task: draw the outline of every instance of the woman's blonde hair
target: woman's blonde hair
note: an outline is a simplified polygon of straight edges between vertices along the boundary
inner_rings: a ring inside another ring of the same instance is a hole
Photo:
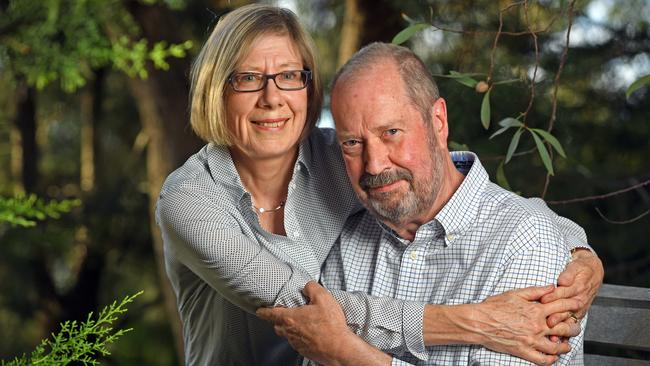
[[[313,42],[310,36],[299,23],[296,15],[290,10],[262,4],[251,4],[239,8],[222,17],[217,24],[192,65],[191,76],[190,106],[191,110],[191,126],[198,136],[205,141],[227,146],[231,145],[231,136],[226,125],[226,114],[225,95],[229,76],[234,72],[235,68],[248,53],[251,46],[258,37],[269,34],[286,35],[291,38],[302,58],[303,67],[312,72],[311,81],[308,87],[307,116],[302,136],[306,136],[315,125],[320,115],[322,103],[322,88],[315,60]]]

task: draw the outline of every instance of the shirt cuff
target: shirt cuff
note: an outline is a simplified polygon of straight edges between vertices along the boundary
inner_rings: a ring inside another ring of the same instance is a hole
[[[402,315],[403,316],[402,321],[403,326],[402,333],[404,337],[404,341],[409,352],[420,360],[428,360],[428,353],[425,348],[423,336],[423,323],[425,303],[423,302],[414,302],[408,301],[404,303]]]
[[[595,252],[584,239],[574,235],[571,235],[567,234],[566,237],[568,249],[571,250],[579,248],[583,248],[587,249],[593,253],[596,254]]]

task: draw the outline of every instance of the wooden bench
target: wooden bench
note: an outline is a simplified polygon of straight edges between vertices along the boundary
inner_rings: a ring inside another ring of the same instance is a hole
[[[585,338],[585,366],[650,366],[650,288],[643,288],[604,284],[601,288],[590,309]]]

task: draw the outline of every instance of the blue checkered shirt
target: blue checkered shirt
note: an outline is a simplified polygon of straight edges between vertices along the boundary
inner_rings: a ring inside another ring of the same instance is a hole
[[[374,296],[401,299],[415,302],[452,305],[481,302],[488,297],[513,289],[554,283],[570,259],[569,248],[575,246],[576,238],[586,239],[581,228],[568,220],[555,215],[539,200],[524,199],[490,182],[488,175],[476,156],[469,152],[453,152],[452,158],[457,167],[466,177],[454,195],[433,220],[420,226],[412,243],[403,239],[365,210],[348,220],[339,240],[328,256],[321,275],[321,282],[330,289],[364,292]],[[494,352],[477,345],[426,346],[419,358],[408,352],[394,353],[393,364],[443,365],[527,365],[531,363],[513,356]],[[582,335],[570,339],[572,351],[560,357],[558,365],[582,365]],[[586,319],[581,322],[584,331]]]

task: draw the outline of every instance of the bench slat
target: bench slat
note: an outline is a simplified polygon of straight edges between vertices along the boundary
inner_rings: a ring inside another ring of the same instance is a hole
[[[632,300],[644,302],[650,304],[650,288],[645,288],[625,286],[607,284],[603,284],[600,289],[597,298],[619,299],[628,301]]]
[[[642,360],[638,360],[622,358],[603,356],[599,355],[586,354],[584,357],[584,365],[587,366],[650,366],[650,361]]]
[[[640,366],[650,366],[649,354],[650,350],[650,289],[615,285],[604,284],[590,309],[585,338],[585,344],[593,354],[585,354],[585,365],[593,365],[597,366],[606,365],[617,366],[621,365]],[[624,357],[633,357],[633,359]]]
[[[623,349],[632,349],[646,351],[650,351],[650,309],[645,309],[625,308],[617,307],[613,308],[599,305],[594,305],[590,308],[585,340],[616,346]]]

